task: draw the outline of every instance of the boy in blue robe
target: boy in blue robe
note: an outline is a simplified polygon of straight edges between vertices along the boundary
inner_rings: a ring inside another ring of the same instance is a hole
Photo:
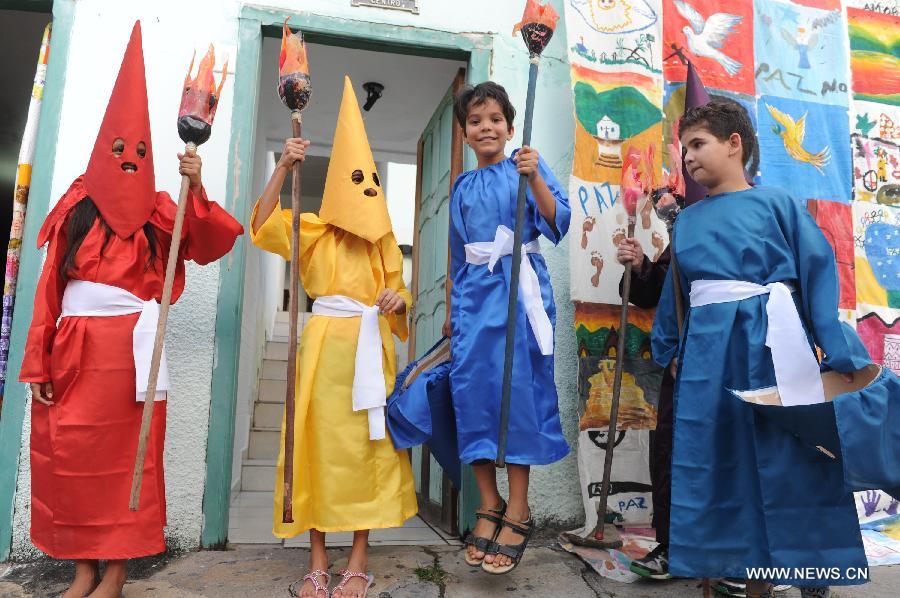
[[[790,567],[776,582],[801,586],[804,596],[828,596],[828,584],[849,585],[866,581],[850,573],[867,567],[852,493],[846,489],[841,464],[763,418],[732,392],[777,387],[784,405],[823,401],[815,345],[825,354],[821,367],[842,373],[846,380],[871,363],[869,356],[852,329],[838,321],[838,285],[834,252],[803,204],[777,188],[747,185],[743,167],[757,142],[747,111],[736,103],[715,101],[687,112],[679,126],[686,169],[693,179],[709,188],[709,197],[683,211],[676,222],[674,256],[678,263],[685,306],[690,305],[679,341],[670,269],[652,331],[653,356],[657,363],[676,372],[675,413],[670,532],[670,571],[673,576],[750,578],[746,596],[771,596],[772,586],[753,567]],[[805,573],[807,567],[840,572],[827,578]]]
[[[489,81],[461,90],[455,99],[454,114],[464,131],[464,139],[477,155],[478,168],[459,175],[453,186],[450,207],[451,303],[444,334],[451,334],[451,390],[457,422],[460,461],[472,464],[481,496],[477,526],[466,539],[468,564],[494,574],[506,573],[517,565],[534,528],[528,503],[529,466],[554,463],[570,452],[561,430],[554,376],[553,338],[556,311],[548,272],[537,237],[542,234],[557,245],[568,230],[570,210],[566,194],[536,150],[525,146],[507,158],[504,145],[512,138],[515,111],[503,87]],[[527,204],[523,232],[523,255],[517,317],[507,452],[509,496],[508,505],[498,493],[494,461],[497,457],[502,378],[517,190],[521,173],[528,176]]]

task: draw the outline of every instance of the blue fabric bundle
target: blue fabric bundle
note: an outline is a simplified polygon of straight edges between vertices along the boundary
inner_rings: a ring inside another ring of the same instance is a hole
[[[393,392],[387,401],[387,424],[395,447],[399,450],[425,444],[458,489],[461,485],[461,466],[459,458],[455,415],[451,398],[449,378],[450,367],[449,356],[449,339],[443,338],[422,357],[408,365],[397,378]]]
[[[900,500],[900,379],[888,369],[869,366],[871,380],[861,388],[845,388],[830,392],[826,380],[826,395],[834,395],[830,401],[817,404],[785,407],[752,403],[754,410],[809,445],[840,461],[843,469],[845,487],[849,491],[879,489]]]

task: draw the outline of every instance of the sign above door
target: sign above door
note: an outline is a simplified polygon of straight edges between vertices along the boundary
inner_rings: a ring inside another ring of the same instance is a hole
[[[417,14],[419,13],[418,0],[351,0],[351,7],[364,6],[377,8],[401,10],[408,11]]]

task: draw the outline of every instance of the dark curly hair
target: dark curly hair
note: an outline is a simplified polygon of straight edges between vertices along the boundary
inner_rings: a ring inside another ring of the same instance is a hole
[[[504,87],[492,81],[486,81],[473,87],[468,85],[464,86],[456,95],[454,99],[454,114],[461,127],[465,130],[469,109],[474,106],[484,104],[487,100],[492,99],[498,103],[510,129],[512,128],[516,112]]]
[[[679,124],[679,135],[691,128],[702,128],[721,141],[726,141],[733,133],[737,133],[741,138],[742,144],[742,161],[751,177],[757,173],[759,166],[759,146],[756,134],[751,119],[745,107],[735,100],[719,96],[715,96],[710,102],[704,105],[692,108],[686,111]]]

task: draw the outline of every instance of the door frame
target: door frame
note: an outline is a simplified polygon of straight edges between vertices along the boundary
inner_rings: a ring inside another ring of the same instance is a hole
[[[447,473],[443,472],[441,483],[441,503],[439,507],[430,500],[431,461],[429,448],[424,443],[421,447],[419,509],[432,521],[438,522],[443,530],[455,534],[459,533],[460,512],[459,494],[461,490],[453,486]],[[424,158],[424,135],[419,138],[417,146],[417,169],[414,224],[413,258],[411,288],[413,300],[413,308],[410,315],[410,335],[408,345],[408,358],[411,363],[416,357],[417,314],[416,307],[419,290],[420,258],[420,223]],[[448,196],[458,175],[463,172],[464,151],[463,132],[461,126],[454,120],[452,126],[450,156],[450,170]],[[449,89],[451,100],[466,82],[466,69],[460,68],[454,78]],[[446,297],[445,312],[449,312],[449,294],[450,254],[448,246],[445,281]],[[447,99],[446,94],[439,104],[439,108]]]
[[[19,273],[16,288],[16,298],[34,297],[43,261],[44,251],[34,248],[39,231],[48,211],[55,162],[72,28],[75,18],[76,0],[54,0],[48,18],[52,23],[50,46],[41,113],[37,136],[30,190],[23,234]],[[33,300],[18,300],[15,304],[12,320],[5,395],[0,416],[0,561],[7,560],[11,551],[15,501],[28,385],[18,382],[27,335],[33,314]],[[0,9],[29,10],[43,11],[51,2],[3,2]]]
[[[469,81],[482,81],[489,78],[493,39],[489,34],[460,34],[430,29],[370,22],[298,11],[266,9],[244,5],[240,12],[230,142],[228,163],[234,165],[234,176],[228,179],[226,190],[227,207],[248,229],[253,175],[253,166],[263,36],[279,37],[285,16],[290,15],[294,26],[299,26],[308,42],[376,51],[454,59],[466,61]],[[201,539],[203,548],[223,548],[227,541],[231,488],[238,372],[245,269],[246,242],[245,235],[239,238],[231,252],[221,262],[215,336],[216,363],[213,368]],[[471,155],[466,157],[466,166],[473,166]]]

